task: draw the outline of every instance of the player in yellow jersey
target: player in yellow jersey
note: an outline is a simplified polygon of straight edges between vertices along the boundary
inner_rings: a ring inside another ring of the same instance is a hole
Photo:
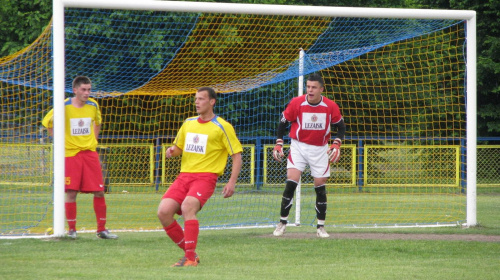
[[[228,154],[232,157],[232,169],[230,179],[221,192],[225,198],[231,197],[235,190],[235,185],[242,166],[242,161],[241,157],[242,147],[236,136],[234,129],[229,123],[214,114],[213,110],[217,95],[211,87],[202,87],[196,92],[195,99],[196,110],[199,116],[186,119],[178,132],[172,147],[167,149],[166,156],[168,158],[182,155],[180,174],[164,195],[158,207],[158,217],[167,234],[186,254],[174,266],[197,266],[199,259],[195,251],[196,249],[199,230],[199,225],[196,215],[214,192],[218,176],[223,174],[227,161]],[[174,218],[176,213],[184,217],[184,231]]]
[[[97,103],[94,99],[89,98],[91,91],[91,81],[88,77],[82,76],[78,76],[72,82],[74,97],[65,99],[65,190],[66,194],[65,203],[66,218],[69,226],[68,235],[73,238],[77,238],[76,223],[77,209],[76,204],[76,200],[78,192],[94,194],[93,204],[97,222],[97,237],[104,239],[117,239],[116,235],[109,233],[105,226],[107,209],[104,194],[104,186],[101,167],[96,149],[98,143],[97,139],[99,134],[102,121],[101,114]],[[42,125],[48,129],[50,135],[53,135],[53,119],[54,113],[52,108],[47,114],[42,121]]]

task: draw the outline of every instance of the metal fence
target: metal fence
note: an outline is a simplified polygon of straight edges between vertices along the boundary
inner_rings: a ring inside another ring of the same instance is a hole
[[[373,186],[449,186],[453,187],[464,186],[464,164],[460,146],[454,145],[405,146],[395,145],[365,145],[362,149],[354,145],[343,145],[341,160],[333,166],[328,185],[349,188],[361,188]],[[180,158],[176,158],[165,160],[165,152],[167,145],[139,144],[111,144],[100,147],[99,151],[108,192],[119,186],[136,186],[153,187],[157,190],[172,183],[180,169]],[[1,144],[3,158],[0,163],[2,170],[0,174],[0,183],[19,184],[37,184],[50,185],[52,181],[52,146],[48,144]],[[272,157],[273,145],[261,145],[245,144],[242,155],[243,165],[238,184],[256,188],[282,186],[286,176],[286,162],[275,162]],[[500,145],[477,145],[477,186],[479,192],[500,191]],[[221,184],[228,180],[231,168],[231,160],[229,157],[225,174],[218,179]],[[302,184],[312,184],[312,179],[305,170],[302,180]],[[358,154],[361,149],[363,151],[363,155]]]

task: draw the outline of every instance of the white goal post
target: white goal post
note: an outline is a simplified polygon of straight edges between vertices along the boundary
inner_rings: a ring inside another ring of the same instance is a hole
[[[476,128],[476,17],[475,11],[454,10],[429,10],[407,9],[371,8],[323,7],[287,5],[241,4],[197,2],[158,1],[146,0],[141,1],[129,0],[53,0],[53,91],[54,119],[54,220],[54,236],[63,236],[65,227],[64,190],[64,118],[60,117],[64,115],[65,80],[65,29],[64,14],[65,8],[84,8],[141,10],[184,12],[230,13],[239,14],[310,16],[373,18],[445,19],[463,20],[467,22],[466,27],[466,93],[467,104],[466,113],[466,153],[467,157],[466,166],[467,205],[466,226],[473,226],[477,225],[476,214],[476,141],[477,137]]]

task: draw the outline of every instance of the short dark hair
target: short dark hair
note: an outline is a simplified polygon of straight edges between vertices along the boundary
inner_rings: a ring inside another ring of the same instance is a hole
[[[217,94],[213,88],[209,87],[202,87],[197,90],[199,92],[203,91],[207,91],[209,95],[209,99],[215,99],[216,101],[217,97]]]
[[[310,74],[307,80],[310,81],[315,81],[320,82],[318,83],[322,86],[320,87],[324,87],[324,81],[321,75],[320,75],[316,73],[311,73],[313,74]]]
[[[84,76],[78,76],[74,78],[72,85],[73,88],[77,88],[83,84],[91,84],[91,80],[88,77]]]

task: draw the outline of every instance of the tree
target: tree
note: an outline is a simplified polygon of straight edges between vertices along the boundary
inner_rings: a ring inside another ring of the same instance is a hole
[[[418,8],[435,8],[446,9],[475,10],[477,13],[477,69],[478,129],[478,136],[495,136],[500,134],[500,114],[497,113],[500,106],[500,51],[500,23],[498,19],[500,15],[500,2],[495,0],[414,0]]]
[[[52,0],[3,0],[0,6],[0,46],[2,46],[0,50],[0,57],[10,55],[26,47],[35,41],[49,23],[52,15]]]
[[[500,54],[498,50],[500,46],[500,23],[497,19],[500,15],[500,2],[496,0],[376,0],[223,0],[219,1],[207,0],[201,0],[200,2],[254,3],[269,4],[281,4],[331,6],[372,7],[397,8],[451,9],[468,10],[475,10],[477,14],[477,34],[478,64],[477,68],[478,90],[478,136],[492,136],[500,134],[500,115],[496,112],[500,106]],[[52,15],[52,0],[4,0],[0,6],[0,57],[10,55],[26,47],[34,42],[48,24]],[[141,63],[148,64],[147,60]]]

